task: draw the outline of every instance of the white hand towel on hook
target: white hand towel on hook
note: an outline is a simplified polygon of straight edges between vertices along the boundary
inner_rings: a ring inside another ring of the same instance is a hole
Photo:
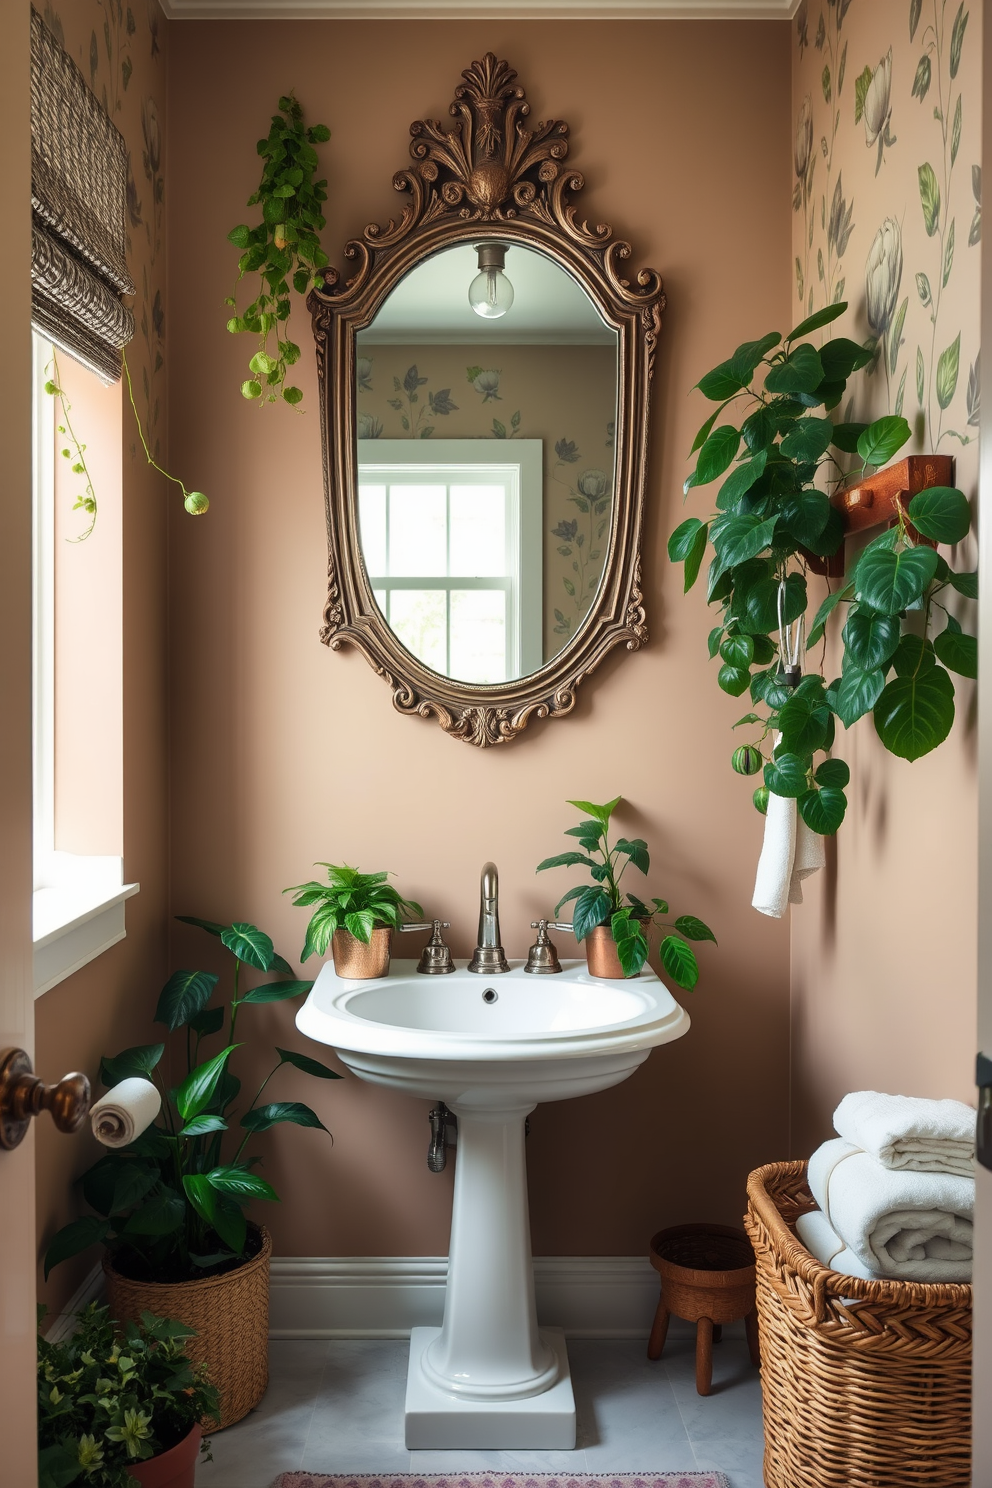
[[[755,909],[769,917],[782,918],[789,904],[803,903],[802,880],[825,866],[825,852],[823,838],[811,830],[799,814],[796,799],[782,797],[770,792],[766,812],[763,845],[758,865],[752,904]]]

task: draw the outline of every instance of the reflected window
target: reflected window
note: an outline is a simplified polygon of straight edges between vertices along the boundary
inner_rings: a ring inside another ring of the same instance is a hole
[[[359,510],[363,559],[376,602],[399,641],[431,669],[467,683],[499,683],[537,670],[542,664],[542,440],[521,440],[496,459],[490,443],[477,440],[386,441],[358,440]]]

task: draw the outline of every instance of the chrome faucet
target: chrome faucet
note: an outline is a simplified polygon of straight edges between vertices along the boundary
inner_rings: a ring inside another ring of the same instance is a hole
[[[498,873],[495,864],[487,861],[482,870],[480,893],[480,914],[477,946],[467,969],[471,972],[485,974],[496,974],[508,972],[510,968],[500,941],[498,902]]]

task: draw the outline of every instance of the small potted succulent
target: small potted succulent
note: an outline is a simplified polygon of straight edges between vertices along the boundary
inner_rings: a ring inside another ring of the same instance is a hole
[[[384,871],[366,874],[347,866],[337,866],[322,862],[316,865],[327,868],[328,883],[313,881],[284,890],[295,895],[293,905],[313,909],[300,959],[305,962],[311,955],[323,956],[331,946],[336,975],[348,979],[372,979],[385,976],[389,970],[392,930],[398,928],[403,912],[423,916],[421,905],[403,898],[395,888],[387,883],[388,873]]]
[[[630,864],[646,875],[650,868],[649,850],[643,839],[618,838],[611,848],[608,835],[610,819],[622,799],[618,797],[602,806],[583,800],[568,801],[587,816],[577,825],[566,829],[566,835],[577,838],[583,851],[570,851],[543,860],[536,871],[581,865],[589,870],[594,884],[580,885],[565,892],[554,909],[557,916],[564,904],[574,901],[572,925],[578,942],[586,942],[588,967],[591,975],[607,978],[636,977],[647,961],[649,950],[648,934],[654,924],[669,932],[661,939],[660,956],[666,972],[679,987],[692,991],[699,978],[698,962],[689,941],[717,941],[712,931],[700,918],[682,914],[670,924],[663,917],[670,913],[667,901],[653,897],[650,907],[632,892],[622,893],[620,883]]]
[[[264,1100],[269,1081],[286,1065],[326,1081],[342,1077],[307,1054],[276,1047],[274,1067],[251,1099],[243,1097],[233,1058],[244,1042],[244,1009],[301,996],[313,983],[296,979],[288,962],[276,953],[271,938],[250,922],[220,923],[180,915],[181,919],[217,937],[234,958],[229,1006],[212,1003],[219,976],[203,970],[177,970],[161,991],[154,1019],[171,1033],[186,1031],[167,1076],[163,1074],[164,1042],[131,1048],[101,1061],[100,1079],[107,1088],[136,1077],[154,1083],[162,1098],[160,1117],[126,1145],[107,1150],[81,1178],[82,1195],[91,1211],[56,1232],[45,1256],[46,1277],[53,1266],[101,1241],[107,1248],[104,1266],[111,1312],[120,1321],[150,1313],[178,1318],[196,1331],[190,1352],[203,1361],[220,1393],[219,1427],[234,1423],[257,1404],[267,1384],[268,1277],[271,1242],[265,1228],[247,1219],[244,1210],[252,1200],[279,1200],[274,1188],[254,1169],[260,1158],[244,1150],[258,1135],[281,1123],[327,1131],[317,1113],[300,1101]],[[218,1036],[225,1047],[203,1059],[201,1045]],[[251,987],[243,985],[243,970],[272,974]]]
[[[210,1445],[201,1440],[201,1422],[217,1415],[219,1393],[208,1381],[203,1366],[192,1363],[184,1345],[194,1334],[185,1324],[143,1312],[140,1322],[130,1321],[122,1329],[110,1319],[108,1308],[92,1303],[79,1315],[77,1331],[57,1344],[38,1335],[38,1392],[39,1488],[135,1488],[193,1488],[197,1458]]]

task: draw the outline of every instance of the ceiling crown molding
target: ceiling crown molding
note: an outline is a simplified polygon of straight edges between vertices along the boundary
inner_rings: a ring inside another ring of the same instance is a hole
[[[800,0],[160,0],[161,7],[168,19],[346,19],[350,20],[505,19],[675,20],[680,19],[792,19]]]

